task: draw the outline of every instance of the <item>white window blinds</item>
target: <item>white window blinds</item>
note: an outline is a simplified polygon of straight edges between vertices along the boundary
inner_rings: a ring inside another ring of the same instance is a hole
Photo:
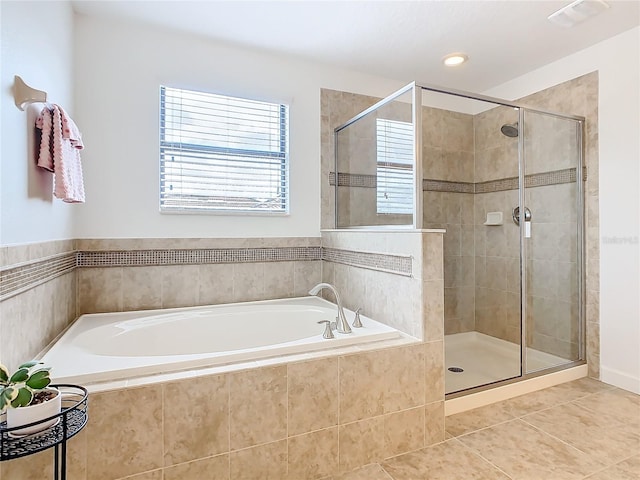
[[[288,106],[284,105],[161,86],[160,100],[160,210],[164,212],[195,211],[216,211],[282,213],[288,213]]]
[[[376,118],[377,140],[377,214],[412,214],[413,210],[413,125],[410,123]]]

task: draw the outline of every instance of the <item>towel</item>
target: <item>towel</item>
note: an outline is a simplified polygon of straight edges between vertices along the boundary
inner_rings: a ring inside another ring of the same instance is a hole
[[[84,148],[80,132],[76,125],[60,105],[51,104],[45,106],[36,120],[36,127],[42,130],[39,155],[37,165],[54,173],[54,195],[67,203],[81,203],[85,201],[85,196],[80,155],[80,150]]]

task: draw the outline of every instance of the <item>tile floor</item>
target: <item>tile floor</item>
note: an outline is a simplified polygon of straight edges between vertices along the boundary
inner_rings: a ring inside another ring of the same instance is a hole
[[[628,392],[588,378],[578,380],[451,416],[446,419],[447,441],[331,478],[331,480],[536,480],[640,480],[640,396]]]

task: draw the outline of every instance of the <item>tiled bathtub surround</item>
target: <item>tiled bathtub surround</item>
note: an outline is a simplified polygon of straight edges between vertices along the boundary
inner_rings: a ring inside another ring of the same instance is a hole
[[[131,241],[91,241],[93,248],[106,247],[110,250],[73,251],[5,268],[0,272],[0,291],[4,300],[80,267],[78,293],[79,313],[192,305],[304,295],[320,276],[319,259],[404,275],[411,275],[411,257],[323,248],[318,245],[203,249],[157,249],[159,240],[152,240],[156,248],[147,250],[115,250],[115,248],[131,246]],[[218,277],[218,285],[212,285],[212,277]],[[145,246],[139,241],[137,247]]]
[[[404,275],[411,275],[411,258],[401,255],[390,255],[334,249],[322,251],[319,238],[277,239],[103,239],[56,242],[1,248],[2,260],[0,283],[1,334],[0,359],[11,366],[34,356],[80,314],[91,313],[215,304],[307,295],[310,288],[321,281],[322,257],[328,262],[337,262]]]
[[[0,301],[0,360],[13,368],[26,359],[32,358],[80,314],[87,313],[210,304],[306,295],[310,287],[321,280],[320,238],[267,239],[109,239],[56,241],[0,248],[0,290],[3,295]],[[196,260],[204,262],[197,264],[183,264]],[[91,267],[86,265],[104,265],[105,260],[109,266]],[[206,261],[219,261],[223,263],[215,264]]]
[[[0,300],[0,360],[10,368],[15,368],[22,362],[31,358],[45,346],[76,317],[75,298],[76,278],[74,240],[64,240],[24,245],[0,247],[0,268],[3,272],[0,289],[5,294]]]
[[[133,478],[186,478],[247,479],[270,478],[299,480],[321,478],[427,446],[444,440],[443,386],[439,381],[443,344],[436,341],[294,363],[279,364],[92,394],[90,400],[91,418],[84,432],[70,442],[69,463],[70,478],[74,480],[112,480],[147,473]],[[1,464],[3,479],[40,480],[51,467],[51,455],[40,455]]]
[[[373,318],[379,319],[399,330],[426,341],[442,340],[443,306],[442,233],[430,233],[419,231],[396,232],[344,230],[322,231],[323,244],[327,250],[332,248],[362,252],[379,252],[391,256],[402,254],[411,256],[411,277],[397,275],[382,271],[369,270],[366,266],[349,265],[325,262],[323,266],[323,280],[336,285],[346,306],[353,310],[362,307],[365,314]]]
[[[364,305],[367,315],[386,304],[390,318],[426,337],[414,343],[293,363],[271,360],[199,373],[189,372],[186,379],[154,384],[152,378],[120,390],[91,393],[91,419],[85,431],[69,443],[69,478],[76,480],[171,478],[285,478],[306,479],[332,475],[444,440],[444,403],[442,315],[442,234],[430,234],[428,239],[416,233],[409,243],[396,234],[383,234],[374,242],[333,240],[328,251],[339,256],[341,250],[355,267],[327,261],[310,260],[188,265],[84,267],[1,302],[2,318],[2,357],[16,362],[36,353],[79,312],[223,302],[273,296],[306,295],[309,287],[321,280],[321,265],[331,272],[340,290],[345,283],[345,303],[351,306],[359,274],[372,275],[366,291],[378,301]],[[233,244],[252,249],[304,248],[319,252],[320,239],[216,239],[208,240],[77,240],[71,247],[84,252],[99,252],[212,248],[230,248]],[[1,464],[1,478],[40,479],[50,475],[51,455],[45,454]],[[370,269],[369,259],[401,259],[398,268],[415,272],[409,277]],[[46,325],[48,334],[29,341],[26,326]],[[51,322],[51,310],[43,305],[55,308],[66,305],[64,322]],[[18,336],[30,352],[6,350]],[[407,297],[395,295],[399,283],[406,280],[416,295],[402,288]],[[349,279],[336,271],[346,267],[357,276]],[[67,280],[66,290],[58,283]],[[40,314],[32,314],[36,304]],[[47,300],[38,304],[37,296]]]
[[[307,295],[308,290],[321,279],[320,238],[294,238],[248,239],[199,239],[79,240],[78,245],[83,263],[90,265],[106,265],[78,269],[78,314],[228,303]]]

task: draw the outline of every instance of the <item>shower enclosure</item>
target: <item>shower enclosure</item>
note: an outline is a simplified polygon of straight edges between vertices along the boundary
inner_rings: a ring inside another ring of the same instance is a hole
[[[335,129],[335,216],[337,228],[387,227],[444,230],[445,338],[446,394],[456,394],[499,382],[522,378],[584,362],[583,211],[583,117],[542,111],[509,101],[412,83]]]

